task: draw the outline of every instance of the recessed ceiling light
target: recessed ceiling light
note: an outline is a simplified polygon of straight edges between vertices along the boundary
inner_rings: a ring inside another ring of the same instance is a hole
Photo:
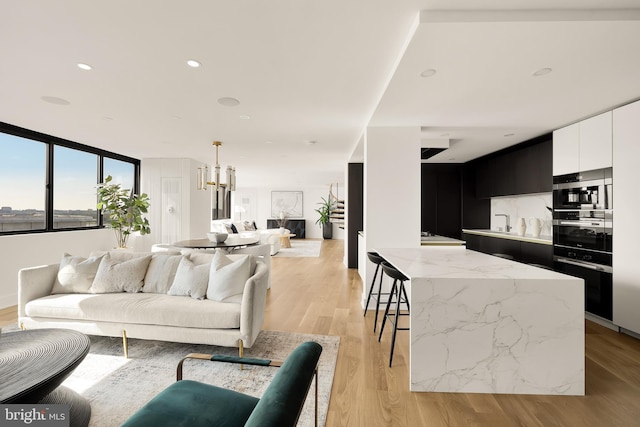
[[[509,134],[504,134],[504,137],[510,137],[516,135],[513,133],[507,133]]]
[[[197,68],[201,66],[201,64],[200,62],[196,60],[191,59],[187,61],[187,65],[188,65],[193,68]]]
[[[451,161],[455,160],[454,156],[453,158],[450,158],[447,160]]]
[[[106,120],[112,121],[115,119],[113,118],[108,116],[104,116],[103,119]]]
[[[217,100],[217,101],[220,105],[231,107],[236,106],[240,104],[240,100],[230,97],[222,97]]]
[[[53,104],[60,105],[70,105],[70,102],[64,99],[56,97],[48,96],[44,96],[40,98],[46,102]]]
[[[78,63],[77,65],[80,69],[85,70],[92,70],[92,66],[89,65],[84,63]]]
[[[239,118],[245,120],[249,120],[250,118],[250,116],[246,115],[240,115]]]
[[[308,140],[310,141],[305,141],[305,144],[310,145],[314,145],[318,142],[314,140]]]
[[[553,70],[550,68],[542,68],[531,74],[535,77],[542,76],[543,76],[550,73]]]
[[[433,69],[427,69],[420,73],[421,78],[422,77],[430,77],[436,74],[437,72],[437,70]]]
[[[273,144],[273,141],[265,141],[266,144]]]
[[[444,133],[439,136],[441,137],[445,137],[449,136],[449,133]]]

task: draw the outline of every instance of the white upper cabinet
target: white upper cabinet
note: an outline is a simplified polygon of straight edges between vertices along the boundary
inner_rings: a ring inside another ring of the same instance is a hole
[[[560,129],[553,132],[553,176],[584,171],[612,167],[612,112],[610,111]]]
[[[585,120],[579,123],[580,127],[580,141],[579,166],[582,171],[612,167],[612,112],[610,111]]]
[[[580,132],[579,123],[578,123],[559,129],[553,132],[553,176],[562,175],[579,171],[580,149],[579,140],[580,142]]]

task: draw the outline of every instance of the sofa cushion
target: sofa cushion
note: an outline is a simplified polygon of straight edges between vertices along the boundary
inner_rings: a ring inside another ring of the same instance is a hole
[[[174,296],[190,296],[196,299],[203,299],[206,295],[209,276],[210,264],[204,264],[196,265],[191,259],[191,255],[183,255],[177,268],[173,282],[167,294]]]
[[[180,254],[176,255],[167,254],[163,252],[153,254],[146,272],[144,279],[144,285],[141,292],[166,294],[170,288],[174,280],[178,266],[182,257]]]
[[[151,257],[151,253],[141,257],[137,257],[124,261],[119,261],[113,258],[111,253],[107,253],[102,258],[92,285],[89,291],[93,293],[129,292],[134,293],[140,292],[143,286],[143,282]]]
[[[52,295],[36,299],[26,304],[25,311],[27,316],[35,318],[71,319],[69,320],[122,323],[215,329],[231,329],[240,327],[240,304],[227,303],[189,298],[178,298],[167,295],[144,293],[113,293],[109,294],[70,294]]]
[[[86,258],[72,255],[65,253],[61,260],[52,291],[53,294],[68,293],[87,293],[93,282],[103,256],[97,256]]]
[[[246,282],[250,276],[250,255],[236,255],[233,260],[231,257],[224,255],[221,251],[217,251],[212,261],[209,274],[208,285],[206,293],[208,299],[223,302],[241,302],[244,287]]]

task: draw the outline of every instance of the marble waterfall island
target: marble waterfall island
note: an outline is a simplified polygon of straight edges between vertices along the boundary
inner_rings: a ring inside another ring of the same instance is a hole
[[[377,249],[381,256],[410,278],[408,288],[411,307],[410,324],[410,389],[414,391],[566,395],[584,395],[585,385],[584,350],[584,280],[463,248],[423,247],[407,249]]]

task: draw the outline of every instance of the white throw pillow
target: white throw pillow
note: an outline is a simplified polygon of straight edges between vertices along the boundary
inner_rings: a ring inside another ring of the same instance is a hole
[[[172,285],[177,269],[182,257],[181,255],[172,255],[161,252],[153,254],[144,278],[144,285],[141,292],[152,293],[157,293],[166,294]]]
[[[72,255],[65,253],[62,258],[53,288],[52,294],[69,293],[88,293],[93,282],[97,271],[102,259],[102,255],[93,257],[86,258]]]
[[[181,258],[173,282],[167,294],[177,296],[190,296],[196,299],[203,299],[206,295],[209,276],[210,265],[206,264],[196,265],[187,254]]]
[[[215,255],[211,264],[209,275],[208,285],[206,294],[208,299],[223,302],[239,302],[238,296],[242,295],[246,282],[250,276],[250,255],[237,255],[238,259],[234,261],[218,250]]]
[[[93,293],[103,293],[128,292],[135,293],[140,292],[146,272],[148,266],[151,259],[151,254],[119,262],[112,258],[109,252],[102,259],[93,283],[89,291]]]

